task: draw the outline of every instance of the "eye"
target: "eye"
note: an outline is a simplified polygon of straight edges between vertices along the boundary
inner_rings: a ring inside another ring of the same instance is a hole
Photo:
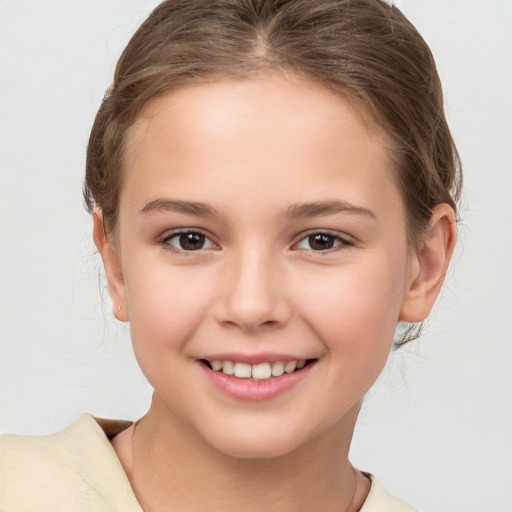
[[[329,250],[344,246],[351,246],[351,243],[337,235],[324,232],[316,232],[308,235],[298,242],[294,248],[319,252],[325,252]]]
[[[182,231],[174,233],[166,237],[163,241],[163,243],[168,245],[175,249],[188,252],[215,248],[218,246],[213,242],[204,234],[200,232],[190,230],[192,231]]]

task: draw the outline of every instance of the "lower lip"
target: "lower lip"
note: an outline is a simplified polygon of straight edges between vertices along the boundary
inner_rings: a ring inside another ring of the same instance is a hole
[[[267,380],[261,380],[261,381],[239,378],[232,375],[226,375],[220,371],[214,371],[203,363],[198,362],[209,381],[219,390],[223,393],[235,399],[247,401],[261,401],[270,400],[282,394],[299,383],[308,375],[315,363],[313,362],[298,371],[277,377],[272,377]]]

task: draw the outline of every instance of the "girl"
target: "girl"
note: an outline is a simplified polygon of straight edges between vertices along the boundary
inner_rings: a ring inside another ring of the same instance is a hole
[[[361,400],[383,368],[399,322],[418,325],[429,313],[442,285],[455,242],[455,212],[458,193],[458,158],[442,110],[442,90],[428,46],[398,9],[378,0],[169,0],[161,4],[135,34],[119,60],[113,83],[96,117],[89,141],[84,194],[93,218],[95,242],[104,264],[116,319],[129,323],[136,358],[155,391],[149,412],[136,423],[99,420],[87,415],[58,435],[35,438],[7,436],[2,440],[0,510],[41,510],[196,511],[200,510],[409,511],[414,509],[390,495],[372,475],[353,468],[347,456]],[[410,328],[399,345],[415,334]]]

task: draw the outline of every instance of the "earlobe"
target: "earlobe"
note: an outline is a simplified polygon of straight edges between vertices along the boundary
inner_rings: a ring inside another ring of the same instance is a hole
[[[410,323],[422,322],[429,314],[441,289],[455,245],[456,237],[456,227],[453,209],[448,204],[439,204],[434,208],[431,219],[410,265],[411,270],[407,287],[401,307],[399,320]]]
[[[126,298],[124,278],[122,270],[121,260],[117,251],[105,232],[101,209],[96,209],[93,213],[93,239],[102,259],[108,283],[108,288],[113,306],[113,315],[120,321],[124,322],[128,321],[128,317],[126,305]]]

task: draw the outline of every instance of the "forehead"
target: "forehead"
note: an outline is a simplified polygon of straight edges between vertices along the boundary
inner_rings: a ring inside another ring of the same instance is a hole
[[[296,77],[263,76],[254,79],[238,80],[228,79],[184,87],[152,102],[127,132],[124,159],[124,190],[138,191],[138,196],[155,194],[151,187],[165,187],[164,181],[171,183],[174,191],[194,185],[196,195],[205,195],[200,200],[212,200],[212,193],[221,198],[227,183],[235,192],[268,193],[270,187],[276,199],[288,200],[290,195],[301,195],[303,200],[316,200],[319,195],[327,195],[334,184],[343,186],[357,196],[357,188],[375,188],[375,200],[379,197],[378,186],[395,181],[387,135],[375,124],[369,124],[361,112],[360,106],[335,94],[327,89]]]
[[[319,127],[322,131],[331,122],[343,119],[346,128],[360,130],[379,143],[385,145],[392,142],[382,128],[382,124],[360,99],[351,96],[343,91],[321,85],[295,74],[276,71],[275,73],[257,75],[249,78],[237,78],[213,75],[186,86],[181,86],[149,101],[127,131],[126,136],[133,141],[142,137],[144,132],[154,123],[166,123],[170,114],[180,121],[179,114],[184,112],[191,123],[199,122],[201,126],[207,127],[210,120],[225,121],[234,114],[245,116],[255,113],[255,118],[248,117],[238,120],[247,125],[258,117],[264,125],[271,113],[283,123],[286,119],[303,125],[307,123],[309,128]]]

